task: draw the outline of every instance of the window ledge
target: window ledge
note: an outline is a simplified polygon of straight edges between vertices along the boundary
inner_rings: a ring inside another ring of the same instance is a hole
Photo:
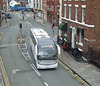
[[[75,23],[82,25],[89,27],[94,27],[94,25],[91,25],[80,22],[74,20],[68,19],[70,18],[61,17],[62,19]]]

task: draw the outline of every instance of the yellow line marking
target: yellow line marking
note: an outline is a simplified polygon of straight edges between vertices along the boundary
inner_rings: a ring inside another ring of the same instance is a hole
[[[8,28],[10,25],[10,19],[8,22]]]
[[[3,75],[6,85],[6,86],[10,86],[9,80],[8,79],[7,74],[5,70],[3,62],[1,56],[0,57],[0,64]]]
[[[4,32],[0,32],[1,33],[0,40],[0,42],[4,34]]]
[[[80,77],[76,74],[72,73],[74,72],[64,64],[59,60],[58,61],[70,74],[71,74],[76,78],[85,86],[91,86],[87,83]]]

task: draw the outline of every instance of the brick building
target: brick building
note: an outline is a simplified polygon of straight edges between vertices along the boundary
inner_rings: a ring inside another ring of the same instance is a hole
[[[0,28],[1,26],[1,0],[0,1]]]
[[[43,8],[42,6],[43,10],[43,16],[46,21],[47,21],[47,0],[43,0]]]
[[[38,16],[43,18],[43,0],[33,0],[33,6],[34,12],[36,12]]]
[[[1,19],[3,18],[1,18],[2,14],[1,16],[2,12],[6,12],[7,6],[7,1],[5,0],[0,0],[0,26],[1,28],[1,23],[2,23]]]
[[[51,23],[52,24],[55,19],[56,23],[57,27],[58,25],[58,13],[57,15],[58,10],[57,5],[59,2],[59,0],[47,0],[47,21]]]
[[[68,35],[67,36],[67,44],[71,44],[69,45],[73,51],[76,47],[78,50],[78,51],[82,52],[82,55],[89,60],[89,47],[93,48],[93,50],[99,52],[100,54],[100,0],[62,0],[62,22],[67,23],[67,26],[63,28],[65,28],[67,32],[63,32],[62,36],[64,34]],[[100,63],[100,58],[98,58],[99,60]]]

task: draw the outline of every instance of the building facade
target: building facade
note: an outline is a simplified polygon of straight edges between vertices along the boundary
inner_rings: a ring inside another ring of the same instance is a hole
[[[0,1],[0,28],[1,26],[1,0]]]
[[[47,0],[47,21],[51,23],[52,25],[55,20],[55,22],[56,26],[60,25],[58,24],[59,18],[58,14],[59,16],[58,11],[60,9],[57,8],[57,4],[61,3],[58,1],[60,0]]]
[[[78,50],[78,51],[82,52],[82,56],[83,56],[88,59],[90,58],[89,55],[89,47],[90,47],[95,51],[96,51],[100,53],[100,0],[62,0],[62,22],[68,23],[67,24],[66,29],[67,33],[66,31],[67,39],[66,37],[67,42],[71,48],[72,49],[73,49],[77,48]]]
[[[43,20],[44,18],[47,22],[47,0],[43,0],[43,8],[42,6],[43,10]]]
[[[7,5],[7,0],[0,0],[0,28],[2,24],[2,13],[6,13]]]
[[[37,14],[38,16],[43,18],[43,0],[33,0],[33,6],[34,12],[39,12]]]

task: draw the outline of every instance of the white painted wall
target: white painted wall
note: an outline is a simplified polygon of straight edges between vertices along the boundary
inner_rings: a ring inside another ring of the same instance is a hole
[[[10,6],[14,6],[18,4],[21,4],[19,3],[14,0],[12,0],[9,4]]]
[[[74,48],[75,48],[75,37],[76,31],[75,27],[72,27],[72,42],[71,40],[72,44],[71,47]]]

